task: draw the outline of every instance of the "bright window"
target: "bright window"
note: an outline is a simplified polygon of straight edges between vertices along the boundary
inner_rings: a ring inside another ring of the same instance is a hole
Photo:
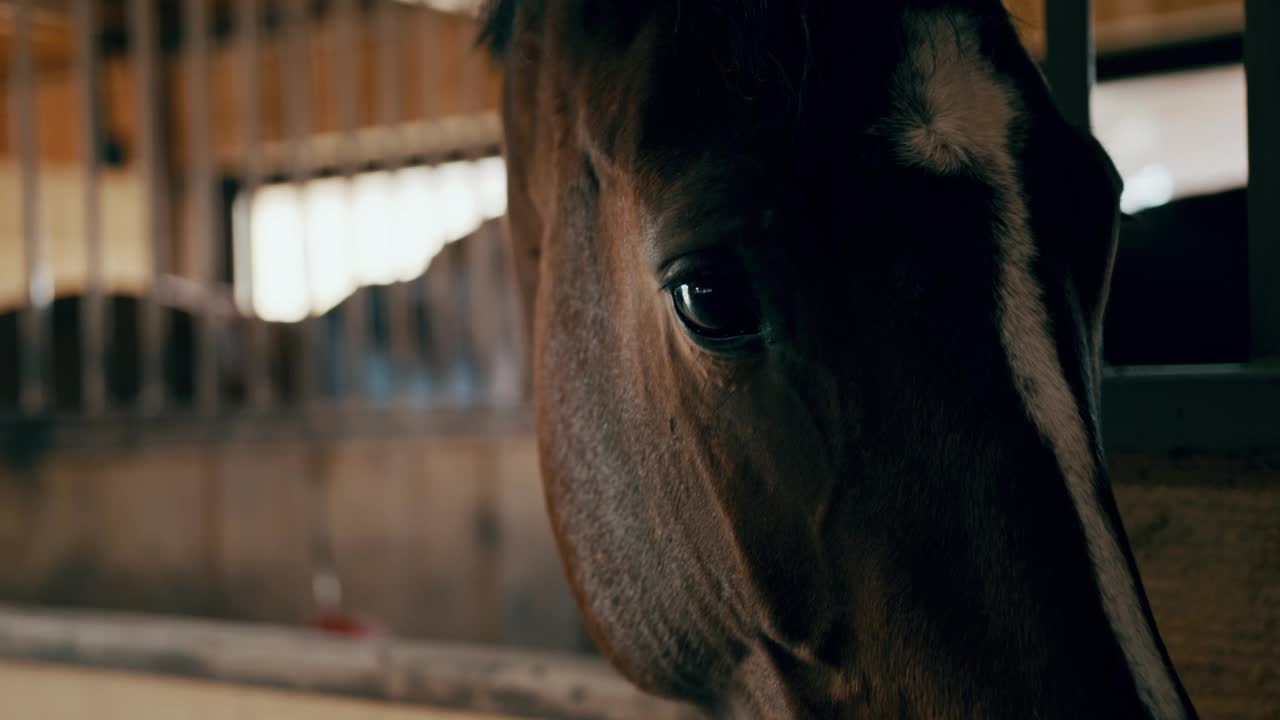
[[[293,322],[329,311],[360,287],[409,281],[423,274],[435,255],[448,243],[464,238],[485,222],[506,213],[505,165],[500,157],[358,174],[352,177],[322,178],[299,183],[265,185],[235,200],[233,237],[237,261],[235,281],[237,303],[241,310],[270,321]]]

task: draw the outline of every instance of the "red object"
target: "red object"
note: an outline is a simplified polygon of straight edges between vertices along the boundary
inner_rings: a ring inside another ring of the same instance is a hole
[[[384,629],[375,623],[338,610],[320,611],[306,621],[306,627],[329,634],[357,638],[366,638],[379,637],[385,635]]]

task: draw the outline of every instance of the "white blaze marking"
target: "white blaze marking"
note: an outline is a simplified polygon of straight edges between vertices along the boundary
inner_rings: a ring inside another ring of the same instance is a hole
[[[1103,608],[1133,673],[1143,701],[1157,718],[1183,718],[1182,705],[1139,603],[1136,584],[1096,495],[1096,468],[1083,417],[1069,387],[1056,348],[1042,294],[1031,270],[1036,250],[1030,229],[1027,206],[1016,174],[1010,129],[1019,109],[1017,98],[999,79],[981,52],[973,22],[968,16],[927,13],[907,17],[915,47],[896,81],[896,116],[888,126],[895,135],[901,159],[944,175],[977,172],[991,184],[1001,216],[995,227],[1002,255],[998,292],[1000,333],[1025,409],[1056,456],[1080,519],[1100,590]]]

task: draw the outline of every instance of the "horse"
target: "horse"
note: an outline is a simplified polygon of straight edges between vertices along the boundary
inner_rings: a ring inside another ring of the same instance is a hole
[[[999,0],[496,0],[483,9],[481,39],[500,65],[512,252],[532,342],[534,412],[546,501],[559,553],[588,631],[606,659],[644,691],[690,702],[711,716],[741,718],[1195,718],[1195,711],[1158,633],[1107,478],[1098,420],[1101,324],[1115,251],[1121,181],[1105,152],[1087,131],[1065,121]]]

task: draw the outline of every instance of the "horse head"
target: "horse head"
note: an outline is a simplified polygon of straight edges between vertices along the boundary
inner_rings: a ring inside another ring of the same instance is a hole
[[[1098,423],[1100,329],[1115,245],[1119,179],[1100,145],[1063,119],[998,0],[902,0],[874,3],[810,0],[498,0],[487,10],[485,37],[502,61],[511,236],[532,331],[536,414],[547,501],[562,558],[589,630],[606,656],[638,685],[723,715],[749,717],[1194,717],[1156,629],[1107,480]]]

